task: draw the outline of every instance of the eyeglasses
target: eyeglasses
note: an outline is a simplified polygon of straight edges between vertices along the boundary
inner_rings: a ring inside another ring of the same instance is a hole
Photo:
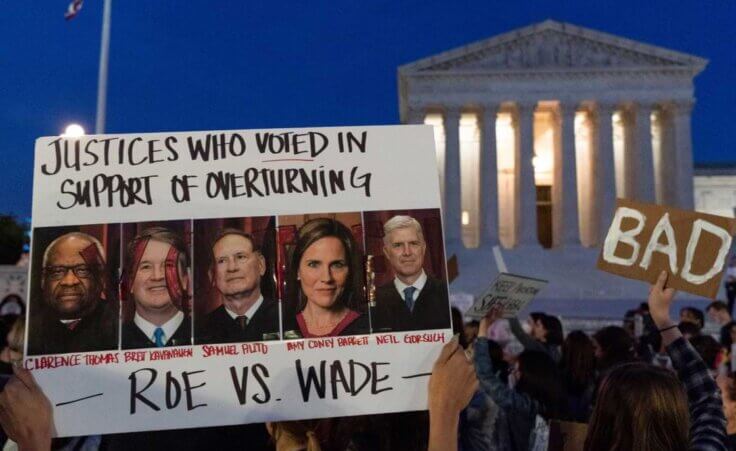
[[[50,280],[60,280],[65,277],[67,273],[71,270],[77,278],[83,279],[89,278],[92,274],[92,267],[85,264],[70,266],[48,266],[44,268],[44,272]]]

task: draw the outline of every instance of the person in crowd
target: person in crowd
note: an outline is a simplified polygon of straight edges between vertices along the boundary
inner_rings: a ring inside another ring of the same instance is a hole
[[[464,332],[464,325],[463,318],[462,314],[459,309],[453,306],[451,309],[452,325],[453,331],[453,335],[459,337],[459,343],[465,350],[473,341],[467,341],[466,336]]]
[[[409,216],[397,215],[388,220],[384,225],[384,243],[383,252],[395,275],[393,280],[378,288],[376,292],[376,307],[372,309],[372,326],[374,331],[402,331],[450,328],[450,308],[446,281],[431,277],[424,269],[424,262],[427,246],[421,226],[415,218]]]
[[[123,324],[122,331],[122,349],[191,345],[191,319],[180,309],[188,301],[189,271],[189,258],[188,247],[180,235],[166,228],[156,226],[142,231],[128,244],[124,280],[124,292],[135,304],[134,319]]]
[[[635,451],[654,450],[670,451],[679,450],[725,450],[726,426],[721,399],[715,381],[711,378],[705,365],[691,345],[684,339],[675,322],[671,320],[670,311],[675,292],[673,288],[665,288],[668,274],[663,270],[649,295],[650,314],[660,333],[677,373],[641,362],[635,362],[617,366],[607,373],[600,386],[595,407],[590,420],[584,450],[591,451],[631,450]]]
[[[688,321],[682,321],[677,325],[680,331],[687,340],[693,337],[697,336],[701,334],[701,328],[696,324],[692,322]]]
[[[688,307],[683,307],[680,311],[680,322],[688,322],[694,324],[700,332],[703,328],[705,323],[705,318],[703,313],[701,310],[691,306],[686,306]]]
[[[530,315],[532,324],[531,331],[531,335],[527,334],[523,329],[517,317],[509,319],[510,330],[526,350],[543,352],[549,355],[556,363],[560,361],[560,349],[563,339],[563,332],[561,322],[557,317],[538,312],[534,312]]]
[[[577,330],[569,333],[562,345],[561,359],[560,364],[563,383],[567,396],[570,419],[578,422],[587,423],[591,411],[593,395],[595,388],[595,373],[596,365],[595,352],[592,340],[583,331]]]
[[[51,421],[51,405],[35,382],[30,372],[22,368],[25,333],[25,321],[23,316],[17,318],[7,336],[7,347],[0,352],[0,360],[8,364],[11,374],[8,379],[3,378],[0,395],[0,441],[6,450],[21,450],[52,449],[56,451],[97,451],[100,445],[100,435],[78,437],[52,438],[51,425],[44,422]],[[41,427],[37,428],[39,420]]]
[[[721,362],[721,353],[722,347],[716,339],[709,335],[698,335],[688,339],[689,342],[699,355],[713,376],[717,375],[718,366]]]
[[[726,440],[727,449],[730,451],[736,451],[736,385],[732,376],[724,374],[720,374],[716,380],[721,393],[723,404],[723,412],[727,423],[726,428],[727,437]]]
[[[530,312],[526,322],[527,328],[525,329],[522,327],[532,338],[539,339],[544,333],[543,327],[541,321],[542,317],[543,317],[547,314],[543,312],[536,311],[534,312]]]
[[[106,289],[105,276],[105,253],[101,243],[95,238],[82,232],[71,232],[58,237],[47,246],[43,255],[41,275],[41,293],[42,303],[37,311],[33,311],[30,324],[28,350],[29,355],[37,355],[112,350],[118,348],[118,327],[117,306],[113,299],[103,295]]]
[[[19,295],[15,294],[9,294],[0,301],[0,318],[13,315],[20,316],[24,316],[26,308],[25,304],[23,300]]]
[[[624,363],[635,361],[637,357],[635,350],[635,345],[634,340],[628,332],[621,327],[615,326],[607,326],[596,332],[593,336],[594,353],[596,360],[596,367],[599,374],[603,373],[615,366]]]
[[[736,321],[731,321],[724,327],[728,333],[723,336],[724,340],[723,345],[727,352],[732,352],[732,344],[736,342]]]
[[[460,449],[474,451],[490,451],[494,449],[492,443],[493,433],[499,409],[491,397],[486,394],[482,389],[478,389],[473,396],[469,404],[461,413],[460,426]],[[508,384],[509,368],[509,363],[505,361],[502,347],[494,340],[488,338],[488,349],[494,371],[503,384]]]
[[[547,352],[526,350],[519,355],[511,370],[512,388],[502,382],[495,370],[490,356],[486,334],[490,325],[501,317],[502,312],[500,308],[493,308],[481,322],[478,337],[474,346],[474,358],[478,380],[481,388],[498,405],[499,410],[492,436],[492,444],[496,449],[511,450],[529,450],[533,446],[541,446],[548,438],[548,433],[544,436],[545,425],[549,420],[566,418],[566,402],[557,365]]]
[[[648,309],[644,310],[640,306],[639,310],[641,319],[635,318],[635,323],[640,321],[641,325],[628,332],[635,338],[635,349],[637,357],[642,361],[651,363],[657,360],[665,366],[669,366],[669,359],[661,345],[661,338],[656,327],[651,318]]]
[[[10,340],[11,336],[11,332],[16,326],[16,321],[22,317],[15,314],[9,314],[0,316],[0,351],[0,373],[0,377],[12,375],[11,360],[10,356],[11,348]],[[22,327],[25,334],[25,323]]]
[[[361,253],[349,229],[339,221],[327,218],[316,218],[307,222],[298,230],[296,244],[291,255],[287,282],[288,312],[284,319],[284,336],[295,335],[305,338],[363,334],[369,332],[369,325],[363,293],[363,284],[364,276]]]
[[[23,347],[25,331],[25,317],[21,316],[17,316],[6,336],[6,345],[0,352],[0,364],[3,369],[2,374],[12,374],[12,366],[16,366],[22,364],[23,354]]]
[[[472,343],[478,335],[479,325],[479,321],[475,320],[471,320],[466,323],[463,328],[463,335],[466,343]]]
[[[732,317],[726,304],[722,301],[714,301],[708,305],[706,311],[710,319],[721,326],[719,340],[721,344],[725,346],[729,341],[730,332],[729,331],[728,324],[732,322]],[[730,351],[730,343],[728,348]]]
[[[510,375],[511,366],[505,358],[503,349],[499,343],[489,338],[488,340],[488,349],[491,360],[496,373],[503,383],[508,384],[509,375]]]
[[[728,303],[728,312],[733,315],[733,308],[736,301],[736,255],[733,255],[730,260],[727,269],[726,269],[724,281]]]
[[[195,343],[206,344],[259,341],[279,338],[279,306],[276,300],[264,298],[261,291],[261,287],[267,266],[266,258],[257,247],[252,236],[238,229],[224,229],[218,233],[213,242],[211,249],[209,275],[212,285],[220,296],[222,304],[207,314],[202,321],[196,321]]]

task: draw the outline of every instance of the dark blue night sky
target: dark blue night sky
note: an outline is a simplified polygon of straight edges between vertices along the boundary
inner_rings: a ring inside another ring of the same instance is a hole
[[[567,2],[519,1],[321,1],[298,2],[113,0],[107,131],[111,133],[398,123],[396,70],[399,65],[546,19],[563,21],[710,59],[709,65],[696,80],[697,103],[693,115],[693,146],[697,163],[736,161],[732,140],[736,73],[736,1],[671,1]],[[4,162],[0,167],[0,212],[28,216],[31,209],[33,148],[35,137],[59,134],[68,122],[81,122],[90,133],[94,126],[102,0],[87,0],[77,19],[65,23],[66,0],[4,2],[0,25],[2,69],[0,73],[0,133]]]

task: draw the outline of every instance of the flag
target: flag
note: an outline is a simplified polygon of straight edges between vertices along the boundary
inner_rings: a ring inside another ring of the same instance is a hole
[[[74,18],[82,8],[83,0],[72,0],[67,9],[64,15],[65,20],[70,20]]]

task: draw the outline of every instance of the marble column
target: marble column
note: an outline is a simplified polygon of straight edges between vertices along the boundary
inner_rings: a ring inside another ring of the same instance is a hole
[[[597,243],[602,243],[606,236],[611,223],[615,207],[616,193],[612,117],[616,106],[610,103],[598,102],[596,106],[596,128],[597,142],[595,158],[596,174],[594,186],[599,220]]]
[[[636,178],[635,185],[636,189],[635,198],[640,201],[648,203],[655,203],[655,182],[651,126],[651,114],[652,108],[651,104],[639,102],[637,106],[635,117],[635,126],[636,156],[635,160],[636,169],[634,173]]]
[[[457,247],[461,246],[462,233],[461,232],[461,190],[459,150],[459,128],[460,112],[458,108],[448,107],[444,113],[444,126],[446,138],[445,155],[445,185],[444,222],[445,234],[448,244]]]
[[[693,178],[693,159],[691,129],[691,114],[694,103],[694,99],[688,99],[673,104],[672,113],[672,124],[674,128],[674,155],[676,163],[676,180],[674,180],[677,203],[677,207],[691,211],[694,207]]]
[[[517,151],[515,161],[515,182],[517,195],[515,199],[518,213],[516,217],[516,244],[523,246],[539,246],[537,223],[537,200],[534,168],[532,162],[534,155],[534,113],[536,106],[536,102],[521,102],[516,104],[518,117],[517,122]]]
[[[580,245],[579,211],[578,204],[575,135],[575,117],[578,104],[561,102],[559,114],[561,121],[561,129],[562,145],[560,158],[555,159],[561,163],[560,170],[555,169],[555,184],[561,183],[562,193],[559,206],[561,221],[555,226],[560,227],[561,246]]]
[[[481,205],[480,224],[481,236],[480,245],[488,247],[499,244],[499,221],[497,163],[496,122],[499,104],[487,104],[483,106],[482,119],[480,163],[481,169],[481,187],[480,191]]]

